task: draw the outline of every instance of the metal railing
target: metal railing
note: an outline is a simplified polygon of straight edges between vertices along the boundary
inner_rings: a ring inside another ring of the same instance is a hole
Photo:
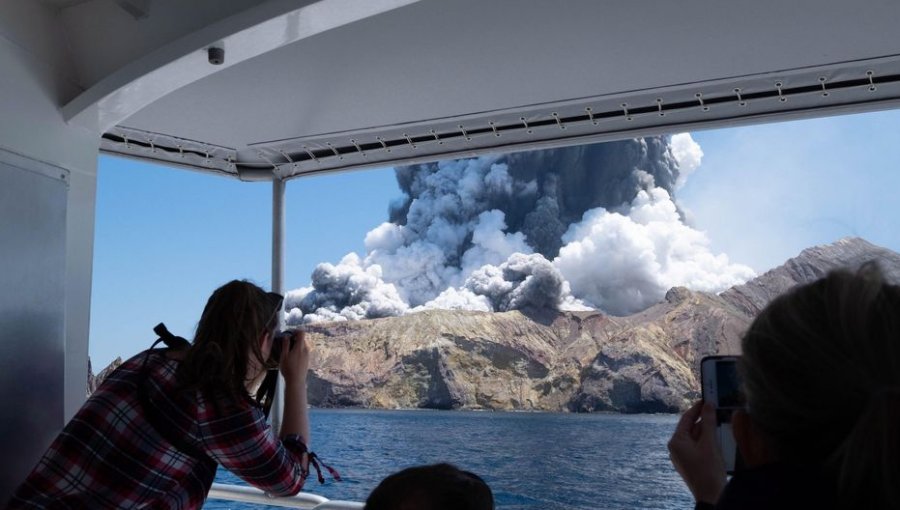
[[[257,488],[214,483],[209,493],[208,498],[281,507],[314,510],[360,510],[364,509],[364,504],[359,502],[331,500],[321,496],[309,493],[302,493],[289,497],[272,497]]]

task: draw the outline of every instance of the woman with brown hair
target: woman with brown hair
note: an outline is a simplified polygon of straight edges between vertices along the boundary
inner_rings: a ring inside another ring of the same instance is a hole
[[[754,321],[742,341],[743,356],[739,362],[747,406],[731,418],[735,439],[747,468],[739,471],[726,483],[725,470],[715,437],[715,409],[700,402],[683,415],[669,444],[671,459],[696,499],[698,508],[735,509],[753,508],[900,509],[900,287],[886,284],[876,265],[866,265],[857,273],[835,271],[821,280],[797,288],[773,301]]]
[[[181,339],[181,346],[144,351],[123,364],[105,380],[68,424],[11,499],[8,508],[114,508],[137,507],[190,509],[202,507],[219,465],[273,496],[295,495],[304,485],[310,463],[317,466],[314,454],[310,453],[306,385],[311,347],[301,330],[293,333],[292,347],[285,345],[278,367],[285,380],[285,403],[280,438],[274,438],[258,399],[252,399],[272,363],[271,356],[282,298],[245,281],[232,281],[214,291],[201,315],[193,345]],[[162,327],[162,335],[177,341]]]

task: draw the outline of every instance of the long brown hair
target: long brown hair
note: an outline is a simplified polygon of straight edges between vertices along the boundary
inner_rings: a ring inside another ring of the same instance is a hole
[[[216,403],[227,402],[238,405],[250,397],[245,385],[251,355],[255,357],[261,367],[265,365],[259,339],[267,332],[271,334],[277,324],[276,316],[281,302],[251,282],[234,280],[215,290],[208,300],[199,322],[193,343],[178,368],[177,377],[182,390],[200,390]]]
[[[743,356],[740,367],[743,374],[749,413],[781,461],[818,468],[837,483],[837,497],[842,508],[900,508],[900,287],[884,283],[882,274],[875,264],[867,264],[856,273],[837,271],[818,281],[798,288],[772,302],[754,321],[743,340]]]

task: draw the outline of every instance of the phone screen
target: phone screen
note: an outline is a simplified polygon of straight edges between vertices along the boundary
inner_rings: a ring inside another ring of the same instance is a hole
[[[743,407],[743,397],[741,391],[741,384],[737,369],[737,356],[713,356],[705,358],[701,361],[701,380],[704,400],[713,404],[716,409],[716,432],[728,473],[732,474],[736,468],[741,465],[741,461],[732,430],[731,419],[734,411]]]
[[[733,410],[741,408],[742,404],[742,399],[740,391],[740,382],[738,378],[736,359],[723,359],[718,361],[715,365],[717,396],[718,396],[717,407],[721,409],[728,409]]]

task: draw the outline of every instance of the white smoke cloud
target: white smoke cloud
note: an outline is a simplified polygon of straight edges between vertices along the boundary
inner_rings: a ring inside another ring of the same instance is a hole
[[[420,306],[409,310],[413,312],[430,309],[463,310],[490,312],[494,311],[489,299],[485,296],[476,294],[466,288],[462,288],[450,287],[443,292],[434,299]]]
[[[563,281],[562,298],[559,306],[559,310],[564,311],[591,311],[596,310],[596,307],[591,306],[584,301],[575,297],[571,293],[569,282]]]
[[[726,254],[714,255],[709,250],[709,241],[705,234],[683,224],[668,193],[659,187],[646,191],[641,191],[624,214],[599,208],[587,212],[582,222],[571,226],[563,237],[565,244],[553,263],[569,283],[575,296],[611,314],[626,315],[643,309],[661,300],[672,286],[685,286],[698,291],[718,292],[752,278],[755,274],[750,267],[730,263]]]
[[[498,210],[491,210],[480,214],[472,231],[472,246],[462,256],[462,268],[461,275],[465,278],[478,268],[487,265],[497,265],[502,263],[514,254],[530,254],[533,250],[526,242],[523,233],[505,233],[507,227],[504,220],[504,213]]]
[[[457,229],[449,226],[445,227],[435,224],[435,231],[449,235],[443,236],[431,236],[432,240],[420,239],[405,245],[400,245],[392,249],[375,249],[369,253],[365,260],[366,265],[380,267],[384,278],[393,283],[404,301],[416,305],[426,302],[434,297],[446,288],[450,282],[457,281],[460,271],[448,263],[448,251],[440,241],[444,241]],[[400,226],[401,231],[408,230],[407,226]]]
[[[693,139],[689,133],[679,133],[671,137],[671,151],[679,166],[679,174],[675,184],[675,188],[679,189],[685,184],[688,177],[701,165],[703,154],[701,147]]]

